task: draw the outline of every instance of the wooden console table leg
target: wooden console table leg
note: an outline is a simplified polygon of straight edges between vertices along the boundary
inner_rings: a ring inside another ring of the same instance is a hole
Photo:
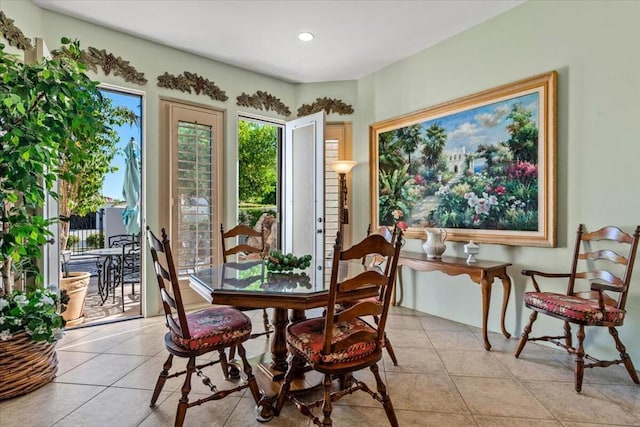
[[[503,335],[507,338],[511,338],[511,334],[506,330],[505,323],[505,318],[506,310],[508,302],[510,296],[511,286],[511,281],[509,277],[505,271],[505,275],[500,277],[503,287],[503,298],[501,318],[501,327]]]
[[[398,264],[396,272],[396,278],[393,289],[392,294],[392,299],[391,304],[395,306],[401,304],[403,296],[403,278],[402,274],[403,266]],[[399,290],[400,295],[399,299],[396,298]]]
[[[487,325],[488,321],[488,314],[490,305],[491,293],[491,287],[492,283],[486,278],[481,278],[482,302],[482,332],[485,350],[489,351],[491,349],[491,345],[488,339]]]

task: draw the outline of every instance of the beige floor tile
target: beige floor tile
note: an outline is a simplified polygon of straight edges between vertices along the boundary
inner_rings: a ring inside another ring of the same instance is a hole
[[[390,329],[411,330],[416,330],[423,331],[422,325],[416,316],[411,316],[402,315],[398,316],[388,316],[386,327]]]
[[[386,350],[383,354],[384,370],[389,373],[414,373],[434,375],[448,375],[445,367],[436,351],[428,348],[394,347],[395,353],[398,360],[398,366],[394,366]]]
[[[432,349],[433,347],[426,333],[420,330],[415,330],[395,329],[388,327],[390,328],[386,328],[386,333],[394,349],[398,347],[428,348]]]
[[[401,409],[423,411],[435,411],[453,413],[461,413],[468,414],[469,411],[455,385],[449,376],[437,376],[420,374],[404,373],[387,373],[387,384],[389,393],[395,409]]]
[[[184,425],[187,426],[197,426],[220,427],[224,426],[241,399],[235,396],[228,396],[220,400],[206,402],[200,405],[192,407],[187,410]],[[143,420],[137,424],[141,427],[165,427],[173,426],[180,397],[180,392],[174,392],[158,405],[153,408],[149,408],[147,403],[146,408],[149,412]],[[207,396],[194,393],[189,395],[190,401],[204,398]]]
[[[151,395],[151,391],[140,390],[110,387],[76,410],[55,425],[63,427],[88,426],[138,426],[151,412],[151,408],[149,408],[149,402]],[[169,393],[162,393],[159,400],[160,402],[169,397]]]
[[[58,370],[57,375],[58,377],[68,371],[78,366],[99,355],[99,353],[85,353],[81,352],[61,351],[56,351],[57,356],[58,360]]]
[[[166,357],[156,356],[150,358],[117,381],[113,385],[114,387],[129,388],[135,388],[149,390],[153,390],[155,386],[158,376],[163,367]],[[183,383],[178,379],[168,379],[163,388],[164,392],[173,392]],[[179,369],[184,369],[184,364],[180,363]]]
[[[256,420],[257,411],[255,401],[251,398],[246,397],[241,399],[239,403],[227,421],[225,427],[247,426],[290,427],[308,427],[310,424],[310,420],[299,412],[293,405],[287,402],[283,408],[281,414],[267,423],[261,423]]]
[[[467,414],[462,414],[438,412],[396,410],[396,415],[400,426],[405,427],[463,427],[474,426],[475,424],[473,417]]]
[[[588,383],[595,384],[622,385],[635,385],[624,365],[613,365],[605,368],[599,367],[585,370],[584,379],[583,381]],[[571,368],[573,368],[573,363],[571,363]]]
[[[552,383],[541,381],[528,381],[524,384],[531,392],[549,411],[555,418],[561,421],[622,424],[627,425],[640,425],[640,420],[623,407],[617,405],[599,391],[597,386],[592,386],[584,383],[580,394],[575,391],[573,383]]]
[[[148,333],[141,333],[135,335],[128,339],[106,350],[105,353],[150,356],[154,356],[165,351],[165,346],[162,338],[164,334]]]
[[[418,319],[425,331],[429,332],[434,331],[451,331],[466,332],[470,330],[467,325],[461,323],[435,316],[427,315],[419,315],[415,317]]]
[[[612,401],[617,403],[621,407],[636,417],[640,419],[640,386],[633,384],[631,385],[594,385],[593,387],[595,388],[607,397]]]
[[[70,370],[64,374],[61,375],[54,381],[62,383],[90,384],[97,385],[111,385],[128,374],[150,358],[143,356],[123,355],[101,354],[81,365]]]
[[[502,365],[492,352],[488,352],[484,350],[473,351],[455,350],[437,350],[438,353],[448,372],[452,375],[497,378],[513,378],[511,372]]]
[[[466,350],[472,350],[472,351],[484,349],[482,340],[470,331],[428,331],[427,334],[435,349]]]
[[[371,408],[356,406],[338,406],[334,405],[331,417],[335,426],[358,426],[379,427],[390,426],[389,422],[385,412],[381,405],[375,408]],[[321,409],[319,408],[313,413],[322,420],[323,416]]]
[[[485,427],[548,427],[561,426],[564,425],[555,420],[546,420],[526,418],[504,417],[480,416],[475,414],[474,418],[478,426]]]
[[[454,382],[472,414],[504,417],[553,419],[552,415],[542,406],[526,388],[514,379],[463,377],[453,377]]]
[[[0,402],[0,426],[4,427],[23,426],[37,427],[51,426],[103,391],[105,387],[85,385],[50,383],[35,391],[23,396]]]
[[[134,337],[139,333],[135,330],[121,331],[114,331],[109,332],[105,331],[100,331],[102,333],[85,335],[79,338],[71,337],[67,341],[67,336],[62,340],[58,349],[66,351],[74,351],[85,352],[102,353]]]
[[[495,355],[505,367],[511,371],[516,378],[523,380],[558,381],[574,382],[573,370],[565,364],[550,355],[544,350],[531,348],[529,352],[522,352],[517,359],[512,353],[495,353]]]

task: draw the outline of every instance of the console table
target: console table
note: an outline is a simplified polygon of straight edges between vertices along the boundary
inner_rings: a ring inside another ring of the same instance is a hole
[[[511,280],[506,270],[510,263],[500,263],[480,260],[474,263],[467,263],[466,258],[450,257],[446,256],[440,259],[429,259],[425,253],[401,251],[398,263],[398,284],[402,293],[402,267],[405,266],[414,270],[426,272],[431,271],[439,271],[451,276],[465,274],[469,276],[471,280],[481,286],[482,296],[482,332],[485,350],[490,350],[491,346],[487,333],[487,323],[490,304],[492,285],[495,278],[500,278],[503,286],[503,299],[501,317],[501,327],[504,337],[511,338],[505,327],[505,315],[511,288]]]

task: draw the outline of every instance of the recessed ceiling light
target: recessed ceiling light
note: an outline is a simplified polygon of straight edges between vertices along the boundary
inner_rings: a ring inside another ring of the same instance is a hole
[[[314,39],[314,35],[312,33],[308,32],[302,32],[298,34],[298,38],[302,41],[306,42],[310,41]]]

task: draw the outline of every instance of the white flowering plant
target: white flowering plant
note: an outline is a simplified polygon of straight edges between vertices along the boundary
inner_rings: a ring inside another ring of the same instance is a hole
[[[39,288],[32,291],[14,291],[0,298],[0,340],[4,341],[24,331],[34,342],[54,342],[63,337],[64,320],[58,310],[60,306],[60,299],[56,293],[47,289]]]

